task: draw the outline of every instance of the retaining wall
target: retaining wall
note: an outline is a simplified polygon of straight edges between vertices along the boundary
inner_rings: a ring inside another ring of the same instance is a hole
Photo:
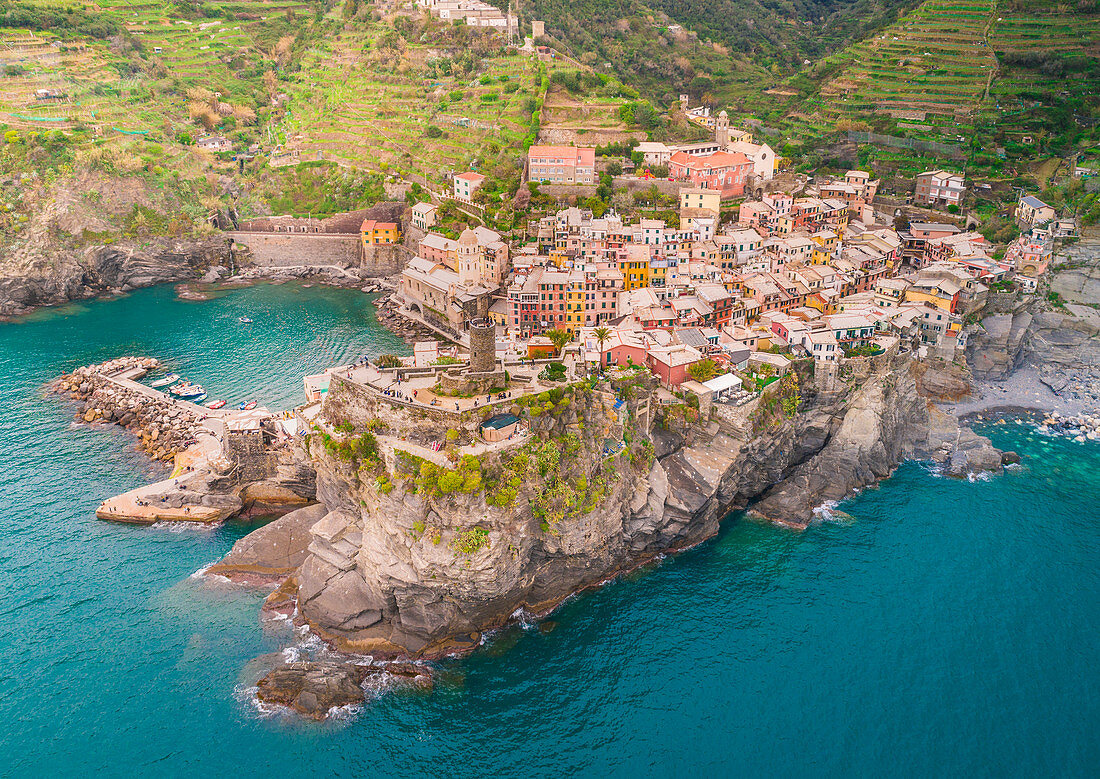
[[[389,245],[368,247],[361,253],[359,236],[312,233],[285,233],[229,232],[228,236],[236,243],[247,247],[251,264],[263,267],[278,267],[308,265],[335,265],[347,268],[364,268],[366,275],[387,276],[399,273],[405,266],[408,251],[398,245]]]

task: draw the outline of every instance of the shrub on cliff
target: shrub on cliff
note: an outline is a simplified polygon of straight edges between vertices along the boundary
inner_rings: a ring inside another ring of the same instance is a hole
[[[470,556],[483,548],[489,546],[489,538],[488,531],[478,527],[476,527],[461,532],[453,539],[450,545],[455,552],[462,555]]]

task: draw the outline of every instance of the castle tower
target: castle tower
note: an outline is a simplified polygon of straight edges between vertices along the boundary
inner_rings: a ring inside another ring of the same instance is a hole
[[[488,318],[472,320],[469,325],[470,351],[470,360],[469,369],[471,373],[489,373],[494,371],[496,365],[495,356],[495,324]]]
[[[718,114],[715,127],[715,135],[716,141],[720,146],[724,147],[728,145],[730,141],[729,120],[727,111],[723,110]]]

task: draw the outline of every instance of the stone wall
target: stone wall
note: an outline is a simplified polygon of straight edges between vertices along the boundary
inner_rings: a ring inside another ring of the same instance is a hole
[[[256,233],[230,232],[229,236],[237,243],[248,247],[252,264],[263,267],[297,266],[304,265],[337,265],[349,268],[359,266],[359,235],[272,233]]]
[[[368,247],[361,251],[359,236],[316,233],[266,233],[232,232],[228,234],[236,244],[247,247],[246,261],[261,267],[281,267],[311,265],[335,265],[347,268],[362,268],[366,276],[389,276],[402,272],[410,253],[403,245],[384,245]]]
[[[365,247],[360,266],[366,276],[388,276],[400,274],[413,254],[404,245],[380,245]]]
[[[679,181],[669,181],[665,179],[642,179],[634,177],[614,177],[613,184],[616,189],[624,189],[632,194],[638,192],[646,192],[655,186],[663,194],[669,196],[677,196],[681,188],[693,186],[689,182]]]

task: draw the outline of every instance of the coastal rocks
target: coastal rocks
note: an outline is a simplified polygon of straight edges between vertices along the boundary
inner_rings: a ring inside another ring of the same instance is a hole
[[[972,372],[978,377],[986,379],[1003,379],[1014,370],[1020,361],[1022,348],[1033,318],[1027,311],[1015,314],[997,314],[988,316],[981,320],[981,334],[968,342],[967,359]]]
[[[670,552],[696,545],[717,533],[720,520],[732,509],[751,507],[754,514],[790,527],[803,528],[813,519],[815,508],[887,476],[902,459],[941,452],[959,475],[1001,467],[1000,455],[986,440],[959,426],[954,417],[935,411],[919,392],[909,357],[863,365],[867,375],[835,392],[817,393],[808,366],[798,365],[804,401],[797,415],[762,414],[739,422],[720,415],[703,421],[682,410],[658,411],[660,422],[652,415],[653,389],[636,386],[573,392],[568,410],[533,427],[532,444],[562,442],[574,435],[569,484],[602,484],[597,504],[550,524],[533,507],[553,486],[530,474],[516,486],[523,492],[506,508],[490,505],[483,490],[426,496],[395,472],[383,489],[321,446],[310,447],[318,474],[317,496],[330,513],[313,527],[306,560],[296,574],[298,616],[316,633],[340,650],[382,657],[432,657],[474,649],[485,631],[507,623],[517,613],[544,614],[571,595]],[[373,418],[378,412],[355,404],[368,402],[336,383],[330,389],[325,408],[341,419]],[[609,461],[605,441],[632,440]],[[612,411],[617,395],[628,400],[624,408]],[[498,466],[486,461],[487,475]]]
[[[1100,440],[1100,411],[1093,413],[1086,413],[1066,415],[1054,412],[1042,421],[1041,430],[1071,437],[1078,441],[1095,440]]]
[[[968,428],[962,428],[949,455],[946,465],[946,474],[959,479],[987,471],[995,472],[1001,470],[1003,463],[1002,453],[993,447],[988,439],[976,434]]]
[[[433,675],[428,667],[410,663],[362,664],[332,660],[301,660],[273,669],[257,682],[257,698],[264,703],[285,706],[310,719],[322,720],[339,708],[361,704],[367,699],[363,684],[369,679],[376,684],[406,683],[421,689],[431,689]]]
[[[813,516],[813,509],[825,502],[841,500],[853,491],[887,476],[900,461],[922,447],[926,435],[927,411],[917,392],[915,380],[909,372],[893,372],[874,376],[856,392],[843,416],[833,422],[837,427],[820,451],[797,465],[794,470],[766,493],[749,511],[754,515],[792,528],[805,528]]]
[[[207,573],[220,575],[235,581],[260,582],[277,581],[291,574],[304,562],[311,538],[309,530],[328,513],[324,504],[314,504],[293,511],[239,539],[227,555],[208,569]]]
[[[154,239],[139,246],[123,243],[110,246],[92,247],[82,252],[52,252],[49,261],[28,260],[24,263],[14,263],[20,269],[0,279],[0,317],[9,317],[25,313],[37,307],[51,305],[159,284],[196,278],[209,265],[224,264],[229,259],[228,241],[215,237],[198,239]]]
[[[366,697],[361,685],[366,676],[366,670],[359,665],[316,661],[299,661],[271,671],[257,682],[257,696],[262,702],[286,706],[304,716],[318,720],[323,719],[335,708],[362,703]]]
[[[437,333],[398,313],[400,302],[391,294],[375,301],[376,311],[376,316],[380,324],[409,343],[427,339],[434,340],[440,337]]]
[[[969,377],[965,369],[954,363],[946,363],[941,360],[926,366],[921,363],[921,369],[917,371],[917,389],[922,396],[941,401],[957,400],[970,394],[970,384]]]

